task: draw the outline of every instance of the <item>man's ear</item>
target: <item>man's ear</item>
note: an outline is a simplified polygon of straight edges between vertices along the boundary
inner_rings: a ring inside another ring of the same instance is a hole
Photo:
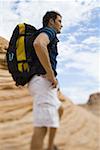
[[[49,21],[49,22],[52,26],[54,24],[54,20],[51,18]]]

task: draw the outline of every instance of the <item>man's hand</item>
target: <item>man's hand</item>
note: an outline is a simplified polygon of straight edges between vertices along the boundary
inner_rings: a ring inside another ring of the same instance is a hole
[[[42,76],[51,82],[51,84],[52,88],[56,88],[58,84],[58,80],[54,77],[56,76],[51,76],[48,74]]]
[[[55,78],[56,79],[52,82],[50,83],[52,83],[52,87],[55,88],[56,88],[58,84],[58,80]]]

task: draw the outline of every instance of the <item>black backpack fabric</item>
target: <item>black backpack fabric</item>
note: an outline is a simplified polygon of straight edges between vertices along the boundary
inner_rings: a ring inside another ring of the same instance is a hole
[[[8,49],[6,54],[8,69],[11,74],[13,79],[16,83],[16,86],[20,85],[24,86],[27,82],[28,83],[32,76],[37,72],[35,72],[34,63],[34,59],[33,61],[34,55],[36,56],[35,52],[33,52],[33,49],[28,49],[28,41],[32,39],[32,43],[33,42],[37,35],[38,31],[34,26],[28,24],[22,23],[24,24],[18,24],[15,28],[13,32],[12,36],[10,40]]]

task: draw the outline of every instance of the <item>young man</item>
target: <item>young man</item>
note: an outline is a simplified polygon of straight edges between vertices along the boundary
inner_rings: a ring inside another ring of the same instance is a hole
[[[48,127],[49,128],[49,132],[48,149],[46,150],[54,150],[58,149],[54,146],[54,140],[57,129],[59,126],[59,121],[61,114],[62,109],[61,108],[61,103],[58,98],[57,93],[57,88],[58,82],[56,78],[57,74],[56,69],[57,62],[56,58],[58,54],[57,48],[57,44],[58,40],[56,35],[61,32],[62,25],[61,22],[62,18],[60,14],[57,12],[53,11],[49,11],[44,15],[43,20],[43,28],[39,30],[39,34],[38,35],[33,43],[33,47],[35,48],[35,51],[39,60],[38,60],[36,68],[37,68],[37,73],[36,75],[32,77],[31,81],[29,83],[29,90],[34,100],[34,105],[33,109],[34,115],[34,133],[32,137],[31,148],[31,150],[43,150],[43,144],[44,138],[47,132]]]

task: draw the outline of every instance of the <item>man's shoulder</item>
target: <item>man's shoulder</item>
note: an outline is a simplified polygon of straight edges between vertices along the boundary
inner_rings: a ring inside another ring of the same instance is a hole
[[[44,28],[39,29],[39,33],[46,33],[48,36],[49,37],[50,41],[54,39],[56,36],[56,31],[52,28],[48,27],[44,27]]]

